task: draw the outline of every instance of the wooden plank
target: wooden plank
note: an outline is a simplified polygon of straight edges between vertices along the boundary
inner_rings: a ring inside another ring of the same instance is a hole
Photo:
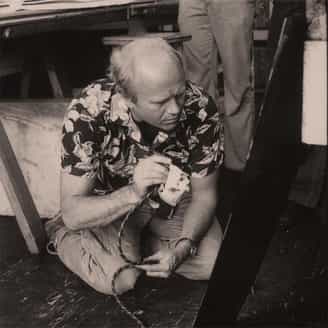
[[[63,98],[64,96],[62,88],[56,71],[55,66],[53,62],[50,58],[49,56],[46,56],[44,60],[45,61],[45,65],[49,80],[50,83],[52,88],[53,96],[56,98]]]
[[[11,101],[9,100],[0,102],[0,118],[7,132],[8,137],[29,188],[38,211],[41,217],[49,217],[55,214],[59,209],[59,174],[60,170],[59,153],[59,143],[63,118],[70,99],[27,99],[23,101]],[[7,215],[13,215],[10,204],[7,200],[3,188],[1,188],[0,199],[4,199],[0,203],[0,213]]]
[[[42,32],[57,31],[67,29],[73,30],[88,29],[110,29],[129,28],[129,21],[133,22],[133,17],[129,19],[129,11],[127,7],[112,7],[107,8],[100,8],[84,10],[58,11],[44,11],[29,13],[23,12],[15,17],[4,18],[0,16],[0,29],[3,29],[1,37],[6,38],[12,38],[35,34]],[[171,1],[164,1],[149,3],[143,5],[133,6],[136,16],[141,15],[143,21],[146,26],[157,26],[159,22],[167,24],[177,24],[178,7],[177,0]],[[256,28],[254,32],[254,36],[255,40],[266,40],[268,31]]]
[[[29,93],[30,88],[31,76],[31,71],[24,71],[22,75],[21,80],[20,97],[23,98],[27,98]]]
[[[127,14],[127,8],[123,7],[114,7],[110,8],[105,8],[91,10],[71,11],[56,13],[51,13],[47,12],[42,15],[35,15],[23,16],[22,18],[10,19],[0,19],[0,31],[1,33],[0,38],[9,39],[41,33],[52,31],[58,31],[67,29],[71,30],[76,27],[89,26],[95,23],[100,23],[104,22],[126,20]]]
[[[136,0],[126,3],[119,4],[113,5],[107,5],[92,7],[86,7],[82,8],[74,7],[57,9],[61,7],[56,5],[56,9],[46,9],[42,8],[30,10],[21,10],[13,12],[5,12],[0,13],[0,27],[3,22],[19,22],[23,19],[29,20],[33,20],[37,17],[43,19],[47,16],[58,16],[62,15],[66,16],[87,15],[90,13],[101,12],[106,12],[114,10],[119,10],[123,8],[128,8],[132,7],[135,8],[147,6],[147,3],[154,3],[156,0]]]
[[[305,144],[327,146],[327,22],[327,18],[325,4],[325,0],[306,0],[306,16],[308,25],[307,36],[305,43],[304,70],[303,95],[303,119],[302,140]]]
[[[34,254],[40,253],[44,249],[46,237],[40,218],[19,166],[2,122],[0,120],[0,172],[1,180],[16,217],[18,224],[23,235],[27,246],[30,252]]]
[[[187,41],[191,39],[191,35],[177,32],[164,32],[162,33],[149,33],[145,34],[145,33],[137,35],[123,35],[117,36],[103,37],[102,41],[105,46],[123,46],[130,42],[135,40],[138,38],[142,38],[146,36],[149,37],[159,37],[165,39],[168,43],[173,44],[180,44],[185,41]]]
[[[24,57],[20,54],[11,54],[9,58],[9,56],[4,56],[1,58],[0,67],[0,77],[1,77],[17,73],[22,71],[23,69]]]

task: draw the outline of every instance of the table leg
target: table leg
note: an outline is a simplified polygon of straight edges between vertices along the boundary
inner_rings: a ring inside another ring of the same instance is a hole
[[[24,238],[29,251],[34,254],[40,253],[44,249],[45,239],[45,234],[42,223],[29,190],[25,181],[24,177],[20,168],[3,125],[0,120],[0,173],[1,181],[16,217],[19,226]]]

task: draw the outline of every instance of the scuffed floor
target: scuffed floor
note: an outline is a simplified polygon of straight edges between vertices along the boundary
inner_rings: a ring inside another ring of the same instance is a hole
[[[32,328],[36,327],[63,328],[92,327],[96,328],[137,327],[135,323],[122,312],[112,297],[102,295],[92,290],[63,266],[58,260],[56,256],[46,255],[41,258],[29,255],[13,218],[0,217],[0,328]],[[271,324],[277,327],[290,327],[301,324],[307,327],[328,327],[328,227],[310,217],[289,227],[280,222],[278,226],[256,281],[239,315],[238,326],[243,324],[265,326]],[[149,279],[142,277],[138,283],[135,291],[130,292],[122,297],[124,303],[152,328],[191,328],[206,288],[206,283],[191,281],[177,277],[170,280]]]
[[[10,265],[0,277],[0,328],[14,328],[45,327],[49,328],[104,327],[138,327],[127,315],[122,312],[112,297],[100,294],[92,290],[79,279],[63,267],[55,257],[47,256],[41,260],[31,257],[19,260],[16,264]],[[146,279],[141,278],[135,291],[126,293],[121,299],[131,311],[138,314],[141,319],[150,327],[156,328],[163,327],[191,327],[206,285],[201,282],[191,282],[181,278],[174,278],[169,282],[164,280]]]
[[[307,222],[301,222],[289,228],[283,225],[278,227],[252,290],[243,307],[239,318],[240,322],[249,323],[268,323],[310,324],[322,324],[325,328],[328,324],[328,227],[314,222],[314,218],[308,218]]]
[[[24,243],[19,233],[18,228],[13,218],[0,218],[0,244],[2,251],[2,256],[0,276],[0,328],[73,328],[80,327],[103,328],[121,328],[137,327],[136,323],[125,314],[121,310],[113,298],[94,291],[64,267],[56,256],[46,255],[39,257],[30,255],[25,251]],[[179,277],[174,277],[170,280],[152,279],[141,277],[134,291],[124,294],[121,298],[124,304],[150,327],[157,328],[192,327],[194,321],[207,284],[203,282],[190,281]],[[20,248],[22,252],[22,258],[18,258]],[[8,233],[12,236],[7,239]],[[11,249],[14,253],[9,255]]]

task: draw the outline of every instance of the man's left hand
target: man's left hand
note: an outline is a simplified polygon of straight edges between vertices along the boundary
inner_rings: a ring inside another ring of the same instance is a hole
[[[189,253],[186,249],[182,248],[176,248],[174,249],[167,249],[161,250],[154,254],[144,259],[143,264],[137,266],[137,268],[145,271],[147,276],[154,277],[164,278],[168,278],[187,257]]]

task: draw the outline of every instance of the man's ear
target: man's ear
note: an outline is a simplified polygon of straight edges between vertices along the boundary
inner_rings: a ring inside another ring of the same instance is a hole
[[[132,99],[130,98],[132,97],[127,97],[127,96],[123,94],[122,97],[123,98],[126,105],[131,112],[132,109],[132,111],[134,110],[136,106]]]
[[[132,97],[125,97],[123,96],[125,100],[125,103],[129,110],[129,111],[131,114],[134,120],[140,121],[139,120],[138,118],[139,116],[136,110],[135,111],[136,107],[136,103],[130,98]]]
[[[129,109],[132,110],[135,108],[135,103],[131,100],[133,99],[123,96]]]
[[[132,99],[131,96],[128,95],[124,89],[118,86],[116,88],[116,92],[120,94],[125,104],[129,109],[133,109],[135,106],[135,104]]]
[[[129,110],[131,110],[135,106],[133,102],[131,100],[121,88],[117,88],[116,91],[116,96],[117,94],[119,100],[121,104],[122,105]]]

